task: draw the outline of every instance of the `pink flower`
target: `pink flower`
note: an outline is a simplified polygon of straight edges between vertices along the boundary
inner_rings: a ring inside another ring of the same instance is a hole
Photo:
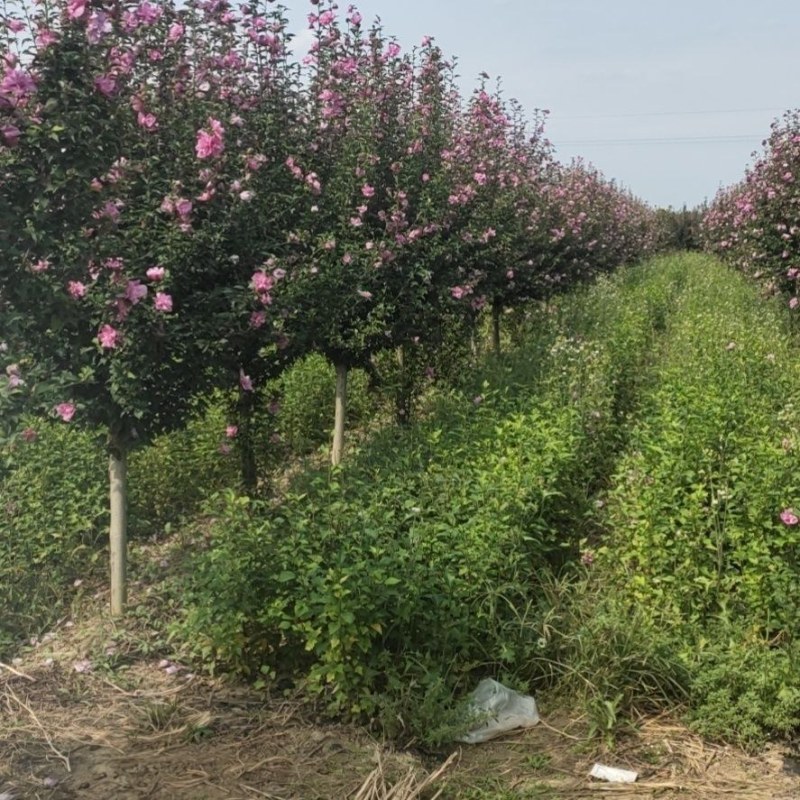
[[[149,280],[155,282],[159,282],[164,279],[165,275],[165,271],[164,267],[158,266],[152,266],[146,270],[146,275]]]
[[[58,36],[51,30],[47,28],[39,28],[35,40],[35,44],[38,50],[42,51],[58,41]]]
[[[8,384],[11,389],[21,387],[25,383],[20,374],[18,364],[12,364],[6,367],[6,371],[8,378]]]
[[[250,326],[255,329],[261,328],[266,322],[266,313],[263,311],[253,311],[250,316]]]
[[[46,259],[39,259],[38,261],[31,265],[31,271],[35,273],[41,273],[46,271],[51,267],[50,262]]]
[[[789,508],[782,510],[780,518],[783,523],[788,526],[795,526],[800,522],[800,518],[796,514],[793,509]]]
[[[374,187],[368,184],[364,184],[361,189],[361,192],[364,197],[370,198],[374,196],[375,192]]]
[[[251,285],[255,292],[260,295],[268,293],[274,285],[274,278],[261,269],[253,273],[251,277]]]
[[[157,21],[163,15],[163,9],[144,0],[144,2],[141,2],[137,8],[135,13],[138,20],[144,24],[149,25]]]
[[[250,392],[254,389],[253,385],[252,380],[249,376],[244,373],[243,369],[240,369],[239,383],[242,390],[246,392]]]
[[[20,101],[36,91],[36,83],[29,73],[19,69],[8,68],[0,82],[0,100],[4,96],[15,101]]]
[[[77,299],[84,297],[86,293],[86,286],[82,282],[76,281],[69,281],[67,288],[68,292],[72,298]]]
[[[175,211],[180,217],[185,218],[191,214],[193,207],[192,201],[180,197],[174,204]]]
[[[463,287],[459,286],[451,287],[451,296],[456,299],[462,299],[467,293]]]
[[[148,287],[143,284],[138,280],[129,280],[126,286],[125,297],[132,305],[136,305],[148,295]]]
[[[86,33],[87,39],[90,44],[98,44],[104,37],[113,30],[111,20],[108,14],[102,11],[93,11],[89,17],[87,24]]]
[[[30,443],[34,441],[38,438],[38,434],[36,430],[28,426],[20,435],[25,442]]]
[[[154,299],[154,306],[157,311],[165,313],[173,312],[173,300],[170,294],[162,292],[157,292]]]
[[[196,154],[199,159],[204,159],[216,157],[222,154],[224,150],[224,129],[219,121],[213,118],[208,119],[210,130],[202,129],[197,132],[196,150]]]
[[[318,176],[314,171],[305,176],[305,181],[306,185],[310,188],[312,195],[318,196],[317,195],[321,194],[321,183]]]
[[[117,272],[122,270],[124,266],[124,262],[122,258],[113,257],[115,258],[108,257],[110,258],[105,259],[103,263],[106,268],[112,271]]]
[[[227,438],[231,439],[235,438],[238,434],[238,426],[234,424],[230,425],[226,425],[225,434]]]
[[[19,140],[21,133],[20,129],[15,125],[11,124],[7,124],[0,127],[0,133],[4,139],[6,144],[10,147],[16,146]]]
[[[118,222],[120,215],[120,209],[125,206],[121,201],[117,200],[118,201],[107,200],[100,209],[92,213],[92,216],[96,219],[101,219],[105,218],[114,223]]]
[[[800,300],[799,298],[795,296],[790,299],[789,304],[790,309],[794,310],[795,309],[800,305]]]
[[[232,450],[231,445],[226,442],[222,442],[219,446],[218,450],[221,454],[226,456],[231,454]]]
[[[151,113],[145,113],[140,111],[137,116],[137,121],[140,127],[144,128],[145,130],[152,131],[158,129],[158,121],[155,115]]]
[[[119,331],[108,324],[103,325],[98,334],[98,340],[101,346],[105,349],[115,349],[119,344],[121,339],[121,335]]]
[[[86,8],[87,0],[69,0],[67,7],[67,14],[70,19],[78,19],[84,15]]]
[[[357,290],[357,293],[363,298],[369,300],[371,300],[373,297],[372,293],[368,291],[362,290]]]
[[[171,25],[169,29],[167,38],[170,43],[175,43],[182,38],[185,28],[180,22],[176,22]]]
[[[7,26],[8,30],[14,33],[18,33],[25,29],[25,23],[19,20],[15,19],[8,19]]]
[[[70,402],[64,402],[55,406],[55,413],[65,422],[70,422],[74,417],[76,410],[76,406]]]

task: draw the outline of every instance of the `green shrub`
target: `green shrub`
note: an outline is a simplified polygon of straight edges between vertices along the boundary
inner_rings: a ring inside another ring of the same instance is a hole
[[[630,604],[601,579],[580,572],[560,579],[544,576],[536,609],[528,612],[526,618],[536,629],[540,648],[532,657],[529,669],[538,685],[555,689],[559,698],[573,704],[577,701],[586,709],[590,724],[590,733],[611,740],[628,725],[631,717],[673,708],[687,699],[690,685],[690,674],[680,646],[681,632],[651,610]]]
[[[700,621],[719,615],[732,620],[756,621],[766,633],[794,629],[797,622],[796,598],[800,590],[798,529],[780,521],[780,511],[800,502],[800,443],[795,441],[800,419],[800,364],[780,320],[739,277],[707,258],[693,276],[691,289],[685,292],[673,324],[656,387],[645,397],[645,412],[631,434],[629,450],[619,465],[609,505],[609,524],[615,532],[607,549],[609,567],[619,573],[621,583],[638,603],[662,612],[668,608],[677,620]]]
[[[449,673],[456,682],[478,664],[498,664],[513,654],[515,642],[497,640],[503,617],[527,591],[528,576],[535,565],[544,563],[562,545],[550,515],[560,496],[556,486],[569,480],[577,460],[575,413],[550,409],[545,413],[534,411],[490,425],[504,446],[488,447],[486,429],[471,442],[443,449],[441,429],[430,429],[417,448],[397,441],[393,453],[395,472],[376,481],[371,470],[350,469],[331,480],[322,475],[308,479],[306,492],[287,496],[278,508],[226,494],[214,510],[213,549],[194,566],[187,598],[192,609],[183,631],[197,655],[251,675],[259,669],[303,676],[306,690],[324,696],[331,711],[376,713],[377,699],[400,672],[421,681],[423,675]],[[464,416],[489,417],[465,398]]]
[[[781,645],[749,635],[743,630],[725,629],[691,655],[693,679],[688,719],[698,733],[711,738],[732,741],[749,748],[759,747],[772,738],[790,739],[800,731],[800,649],[796,641]]]
[[[8,456],[10,466],[0,485],[0,649],[13,638],[38,632],[57,617],[70,599],[64,588],[76,578],[85,578],[93,571],[108,523],[107,468],[101,444],[95,436],[58,423],[38,421],[31,424],[39,434],[34,442],[17,440]]]
[[[276,417],[276,429],[282,440],[296,455],[306,453],[329,441],[333,427],[335,384],[335,369],[322,355],[312,354],[296,362],[268,387],[279,401],[279,410]],[[348,374],[348,395],[347,416],[349,425],[356,425],[370,418],[372,414],[373,402],[370,396],[368,377],[362,369],[351,369]]]
[[[167,527],[191,516],[210,495],[226,487],[239,486],[240,469],[235,440],[226,439],[226,426],[234,421],[229,411],[231,403],[224,395],[218,393],[207,404],[199,405],[197,411],[184,429],[159,436],[150,445],[133,450],[129,457],[129,496],[131,534],[136,535],[159,534]]]
[[[427,419],[413,426],[380,430],[339,471],[300,474],[280,503],[248,501],[232,493],[221,494],[207,511],[214,520],[211,548],[197,557],[186,586],[187,616],[176,629],[190,651],[213,668],[232,670],[266,680],[297,682],[334,712],[379,716],[384,731],[420,735],[439,706],[486,672],[529,680],[540,634],[535,624],[520,624],[520,609],[533,607],[540,588],[535,575],[563,562],[569,553],[576,553],[592,516],[594,488],[619,442],[617,404],[646,364],[656,325],[651,315],[628,313],[632,296],[668,296],[676,282],[649,269],[658,290],[630,275],[603,282],[577,300],[573,316],[567,306],[532,320],[527,345],[462,376],[457,388],[440,387],[429,396]],[[311,390],[295,395],[306,400]]]

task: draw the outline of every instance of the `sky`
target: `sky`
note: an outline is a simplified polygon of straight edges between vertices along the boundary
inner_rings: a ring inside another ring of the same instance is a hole
[[[580,155],[652,206],[693,207],[713,198],[719,188],[739,181],[775,120],[787,109],[800,107],[800,2],[796,0],[487,0],[361,0],[356,3],[366,22],[380,16],[385,31],[408,50],[431,34],[447,56],[456,56],[462,91],[469,95],[482,71],[502,80],[503,94],[517,99],[526,110],[549,109],[546,132],[561,162]],[[304,17],[312,7],[306,0],[286,0],[298,49],[309,43]],[[349,0],[341,0],[343,12]]]

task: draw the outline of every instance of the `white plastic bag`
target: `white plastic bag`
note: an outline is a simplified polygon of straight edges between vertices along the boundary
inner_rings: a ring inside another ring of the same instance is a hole
[[[590,773],[590,776],[600,780],[618,783],[632,783],[636,781],[638,777],[637,772],[611,767],[597,763],[595,763]]]
[[[471,744],[484,742],[515,729],[532,727],[538,723],[540,719],[534,698],[517,692],[492,679],[483,679],[470,697],[470,709],[478,715],[482,721],[466,734],[458,738],[459,741]]]

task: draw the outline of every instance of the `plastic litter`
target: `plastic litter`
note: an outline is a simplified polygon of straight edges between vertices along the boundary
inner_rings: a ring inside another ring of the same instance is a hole
[[[540,719],[534,698],[517,692],[492,679],[484,679],[478,684],[469,701],[470,709],[478,715],[481,721],[477,726],[456,740],[471,744],[482,743],[513,730],[535,726]]]
[[[597,763],[595,763],[590,773],[590,776],[598,779],[616,783],[632,783],[636,781],[638,777],[638,772],[611,767]]]

